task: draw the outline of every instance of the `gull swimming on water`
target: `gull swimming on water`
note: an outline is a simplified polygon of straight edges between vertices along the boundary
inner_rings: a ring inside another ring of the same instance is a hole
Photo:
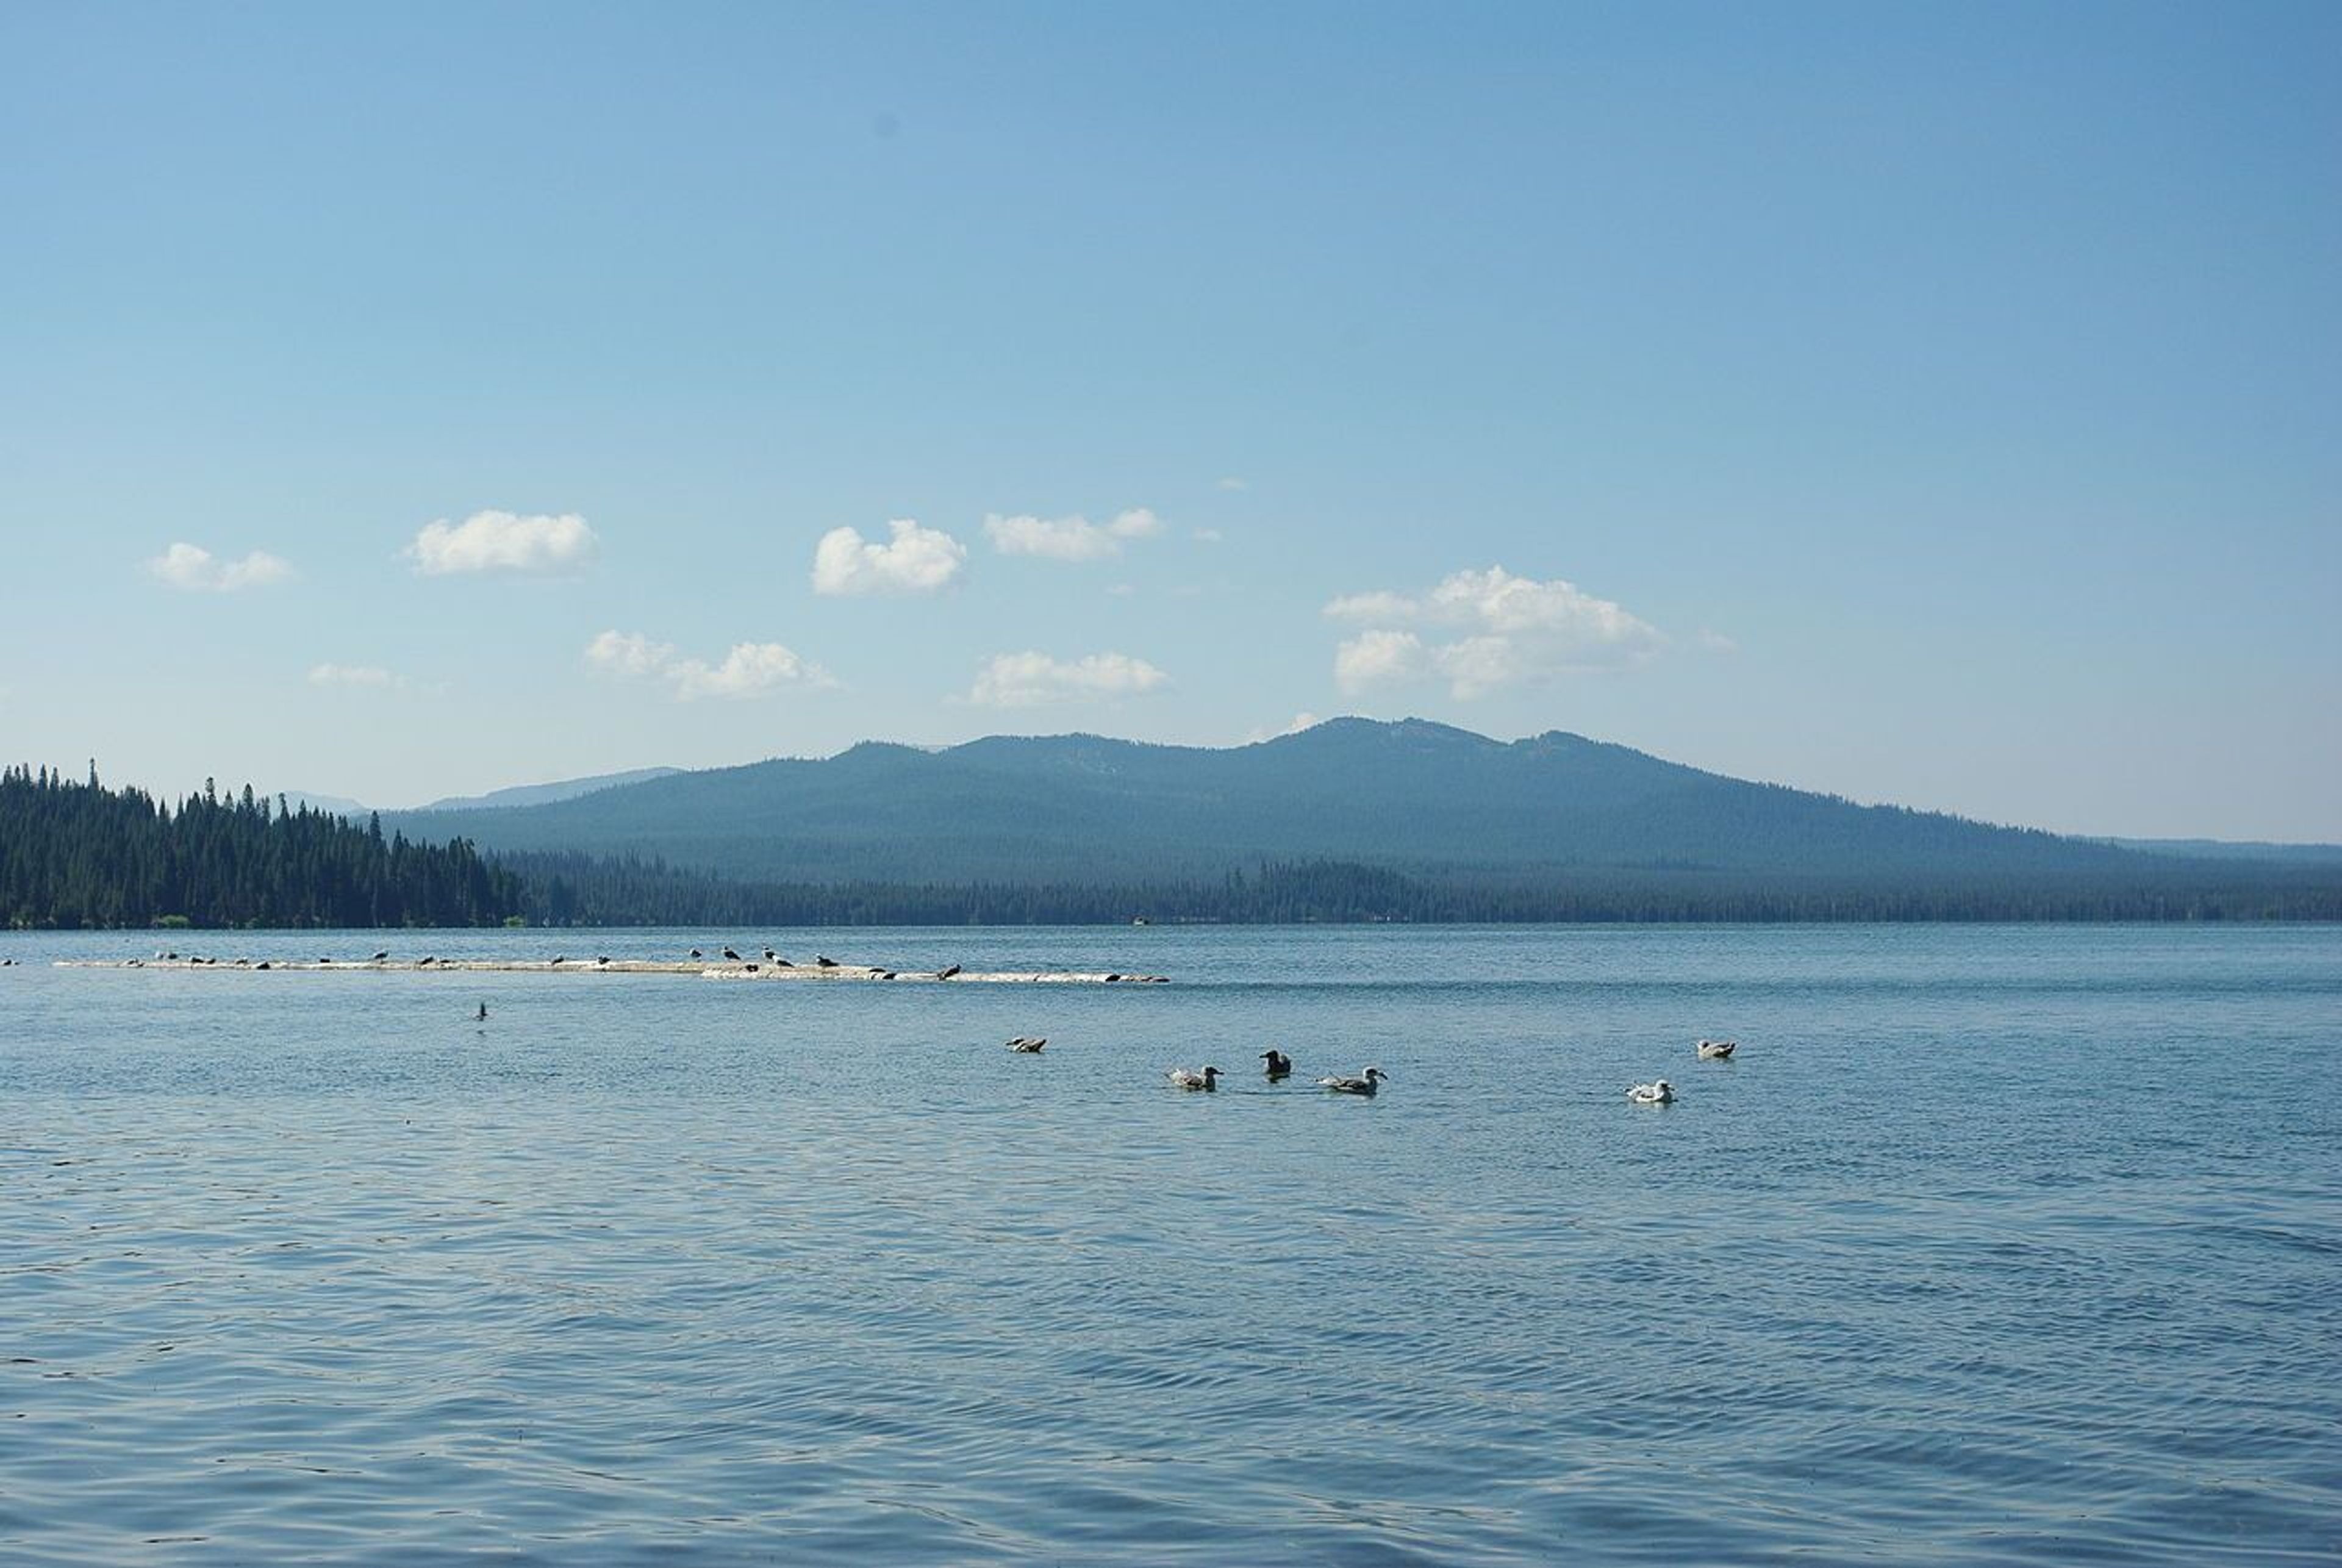
[[[1047,1043],[1046,1037],[1036,1037],[1017,1036],[1007,1042],[1007,1049],[1019,1054],[1040,1054]]]
[[[1697,1057],[1701,1060],[1729,1060],[1736,1047],[1736,1041],[1731,1040],[1717,1041],[1703,1038],[1696,1042]]]
[[[1272,1049],[1262,1054],[1262,1058],[1266,1064],[1266,1076],[1272,1081],[1284,1079],[1291,1074],[1292,1064],[1289,1058],[1277,1051]]]
[[[1627,1092],[1627,1096],[1634,1104],[1664,1105],[1675,1103],[1676,1095],[1669,1082],[1663,1079],[1648,1084],[1633,1085]]]
[[[1199,1070],[1185,1068],[1171,1069],[1165,1075],[1173,1085],[1182,1090],[1211,1092],[1216,1091],[1216,1078],[1222,1074],[1221,1069],[1212,1066],[1207,1066]]]
[[[1356,1077],[1331,1076],[1316,1080],[1317,1084],[1332,1092],[1373,1097],[1377,1092],[1380,1084],[1389,1077],[1377,1066],[1369,1065]]]

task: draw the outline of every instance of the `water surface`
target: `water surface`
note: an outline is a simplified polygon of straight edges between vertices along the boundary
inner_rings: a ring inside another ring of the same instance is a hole
[[[2342,1548],[2342,1127],[2329,1084],[2342,1054],[2342,933],[2331,928],[1150,929],[394,934],[402,953],[669,956],[725,942],[913,967],[1110,968],[1174,974],[1163,987],[731,985],[666,976],[59,971],[50,959],[133,954],[152,936],[0,936],[0,1558],[13,1563],[890,1561],[1430,1563],[1544,1562],[2330,1563]],[[170,945],[233,957],[364,956],[373,934],[175,934]],[[1306,1081],[1375,1062],[1393,1079],[1373,1102],[1323,1094]],[[1212,1063],[1234,1076],[1211,1097],[1167,1089],[1163,1069]],[[1626,1105],[1626,1084],[1664,1074],[1683,1096],[1664,1111]],[[1256,1054],[1275,1044],[1297,1060],[1293,1084],[1265,1084]],[[1694,1037],[1739,1037],[1738,1060],[1697,1064]],[[1039,1059],[1001,1049],[1017,1033],[1052,1037]]]

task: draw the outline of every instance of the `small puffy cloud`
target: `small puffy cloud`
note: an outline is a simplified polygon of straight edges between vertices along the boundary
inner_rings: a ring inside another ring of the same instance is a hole
[[[1126,541],[1156,537],[1164,532],[1165,524],[1149,507],[1126,508],[1105,524],[1094,524],[1081,514],[1050,520],[1032,515],[1004,516],[996,514],[986,515],[982,527],[1000,554],[1035,556],[1075,562],[1102,559],[1119,554]]]
[[[1231,475],[1220,478],[1216,483],[1216,489],[1226,492],[1242,492],[1248,489],[1248,482],[1242,477]]]
[[[584,656],[588,666],[614,675],[666,680],[678,701],[693,701],[709,698],[746,699],[792,688],[824,688],[836,684],[828,673],[779,643],[741,643],[734,645],[720,664],[679,655],[673,644],[656,642],[641,634],[623,634],[613,630],[601,633],[587,644]]]
[[[1352,694],[1373,685],[1412,677],[1419,674],[1424,664],[1424,644],[1414,632],[1389,630],[1370,630],[1337,644],[1335,662],[1336,680],[1342,690]]]
[[[1223,542],[1225,535],[1220,529],[1210,527],[1201,527],[1192,531],[1190,537],[1198,543],[1214,544]]]
[[[932,593],[946,586],[958,574],[966,557],[966,548],[950,535],[907,519],[890,521],[891,540],[885,544],[868,542],[852,526],[842,526],[826,533],[817,544],[812,574],[815,592],[827,595]]]
[[[147,572],[176,590],[196,592],[232,592],[250,587],[264,586],[287,579],[293,574],[289,562],[265,551],[253,551],[238,561],[222,561],[203,547],[178,541],[163,554],[145,562]]]
[[[597,538],[583,518],[575,514],[524,515],[489,509],[473,514],[458,524],[441,519],[424,526],[405,552],[421,574],[435,575],[465,574],[557,574],[580,568],[593,556]]]
[[[1168,684],[1167,674],[1146,661],[1117,653],[1092,654],[1073,662],[1061,661],[1038,652],[1028,652],[994,655],[980,671],[968,700],[977,704],[1002,707],[1030,706],[1071,701],[1108,699],[1150,693]]]
[[[1245,744],[1256,744],[1283,736],[1296,734],[1315,727],[1322,721],[1319,715],[1304,710],[1295,714],[1289,722],[1280,728],[1258,727],[1248,733]]]
[[[322,687],[339,687],[388,689],[405,685],[404,679],[379,666],[365,665],[347,665],[332,663],[321,663],[312,667],[306,675],[310,684]]]
[[[1335,674],[1344,691],[1355,693],[1370,685],[1435,674],[1448,681],[1456,697],[1468,699],[1501,687],[1570,673],[1632,665],[1651,657],[1666,640],[1656,629],[1614,603],[1586,594],[1567,581],[1522,578],[1496,566],[1454,573],[1424,594],[1381,591],[1336,598],[1325,607],[1326,615],[1374,627],[1337,645]],[[1456,635],[1436,642],[1398,627],[1410,624],[1451,630]]]
[[[656,674],[668,667],[676,657],[673,644],[654,642],[641,634],[622,634],[612,629],[597,635],[587,646],[585,656],[588,664],[603,671],[634,676]]]

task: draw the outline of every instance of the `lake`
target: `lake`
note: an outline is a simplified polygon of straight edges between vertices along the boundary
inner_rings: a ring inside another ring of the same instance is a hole
[[[1161,971],[1165,986],[722,984],[690,977],[53,969],[51,961],[150,953],[155,934],[0,934],[0,1558],[11,1563],[999,1562],[1391,1564],[1568,1562],[2333,1563],[2342,1537],[2342,932],[2333,927],[1242,928],[171,934],[168,946],[231,957],[677,955],[726,943],[899,966]],[[1371,1101],[1309,1086],[1372,1063],[1390,1080]],[[1170,1089],[1165,1069],[1212,1064],[1231,1074],[1214,1095]],[[1636,1108],[1624,1090],[1664,1074],[1679,1103]],[[1266,1084],[1257,1056],[1276,1045],[1296,1061],[1291,1082]],[[1699,1035],[1736,1036],[1736,1060],[1695,1061]]]

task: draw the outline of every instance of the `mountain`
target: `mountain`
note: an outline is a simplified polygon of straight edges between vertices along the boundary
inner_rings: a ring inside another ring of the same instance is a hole
[[[295,811],[303,807],[323,814],[354,819],[362,819],[367,815],[369,808],[355,800],[300,791],[283,792],[287,804]]]
[[[774,760],[726,769],[676,774],[561,800],[484,813],[421,812],[385,819],[416,839],[465,835],[488,850],[646,855],[735,878],[799,882],[1089,883],[1220,875],[1267,861],[1332,860],[1501,884],[1564,871],[1892,882],[2119,875],[2168,865],[2117,846],[1733,779],[1563,732],[1505,743],[1434,722],[1336,719],[1291,735],[1226,750],[1155,745],[1088,735],[991,737],[937,751],[868,742],[826,760]]]
[[[532,785],[510,786],[481,795],[442,798],[416,810],[428,813],[445,813],[531,806],[556,803],[601,791],[671,776],[684,770],[666,767],[653,767]]]
[[[2162,857],[2215,861],[2239,861],[2274,864],[2333,867],[2342,867],[2342,844],[2310,843],[2281,843],[2196,839],[2140,839],[2111,838],[2100,842]]]

